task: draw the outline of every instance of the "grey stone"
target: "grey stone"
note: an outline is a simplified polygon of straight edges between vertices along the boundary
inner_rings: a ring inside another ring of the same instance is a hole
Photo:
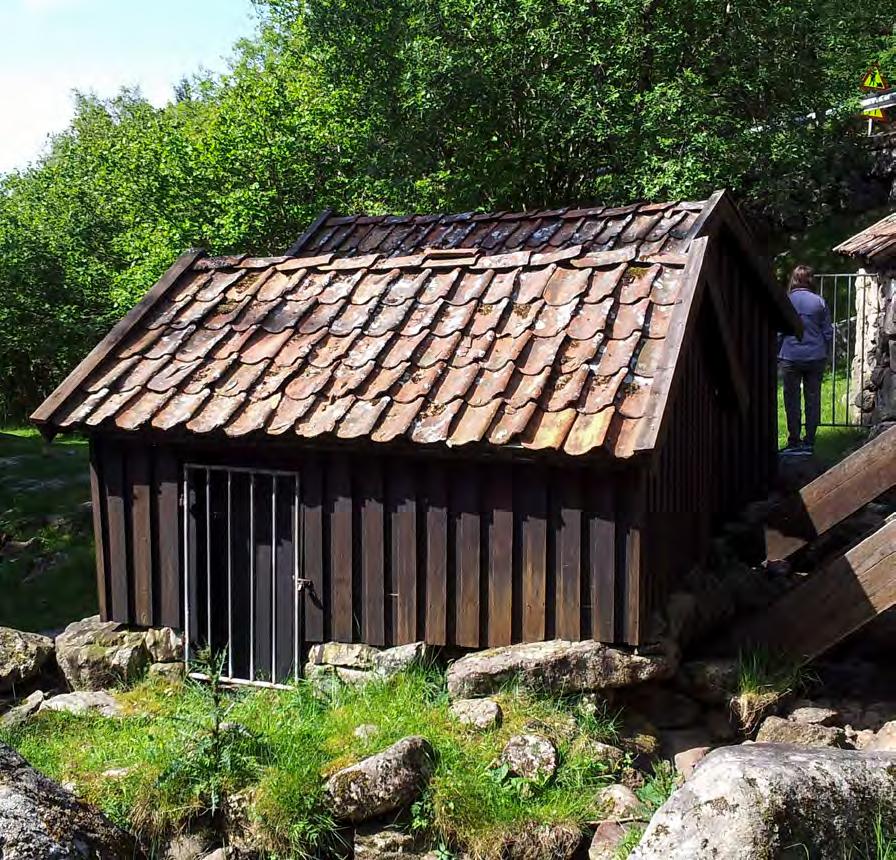
[[[191,831],[176,835],[169,841],[161,860],[203,860],[213,848],[213,838],[209,833],[201,831]]]
[[[32,693],[13,708],[4,714],[0,720],[0,727],[8,729],[19,726],[26,722],[30,717],[38,711],[45,698],[45,694],[42,691],[38,690]]]
[[[97,615],[71,624],[56,639],[57,661],[70,686],[75,690],[98,690],[135,682],[144,674],[151,661],[150,653],[146,645],[144,632],[129,630],[116,622],[102,622]]]
[[[44,667],[53,656],[54,650],[52,639],[41,635],[0,626],[0,693],[6,693],[21,685],[38,678]]]
[[[880,730],[876,732],[873,740],[870,740],[866,749],[879,751],[896,752],[896,721],[892,721],[883,725]]]
[[[612,821],[605,821],[598,824],[590,845],[588,855],[589,860],[618,860],[620,844],[628,832],[628,826]]]
[[[582,835],[578,828],[566,824],[546,825],[525,824],[518,828],[513,837],[504,843],[502,856],[508,860],[570,860],[575,856],[582,841]]]
[[[787,718],[795,722],[808,725],[831,726],[837,726],[841,722],[839,713],[835,709],[821,707],[812,705],[803,705],[790,711]]]
[[[185,676],[185,667],[183,663],[175,662],[162,662],[149,665],[148,674],[151,677],[164,679],[170,682],[178,682],[183,680]]]
[[[308,664],[318,666],[331,666],[357,670],[368,671],[373,670],[378,652],[376,648],[363,644],[354,644],[334,642],[329,642],[315,645],[310,648],[308,658]]]
[[[601,742],[592,741],[588,743],[586,748],[594,760],[602,762],[612,769],[614,769],[622,763],[625,757],[625,752],[618,747]]]
[[[521,734],[510,738],[502,751],[500,759],[514,775],[524,778],[543,782],[551,778],[557,770],[558,756],[556,748],[551,740],[543,736],[535,734]]]
[[[424,642],[416,642],[390,648],[377,652],[374,657],[374,669],[381,675],[390,676],[424,662],[428,659],[429,651]]]
[[[480,730],[486,731],[500,726],[503,716],[502,709],[497,702],[489,698],[480,699],[461,699],[454,702],[451,706],[451,712],[460,723],[471,726]]]
[[[424,643],[418,642],[382,650],[363,644],[353,644],[334,642],[326,642],[311,647],[305,669],[305,677],[324,693],[330,691],[335,683],[340,682],[347,685],[360,685],[376,679],[389,677],[427,659],[429,651]]]
[[[842,728],[800,723],[786,719],[772,716],[766,718],[760,727],[756,737],[757,743],[777,743],[811,747],[842,747],[845,742],[845,733]]]
[[[683,786],[677,790],[652,818],[638,847],[632,853],[629,860],[753,860],[787,856],[795,845],[804,846],[805,855],[820,860],[840,860],[871,833],[881,809],[892,808],[896,800],[896,756],[884,753],[868,753],[835,749],[809,749],[782,745],[754,744],[722,748],[711,753]]]
[[[121,713],[120,705],[112,695],[105,691],[77,691],[53,696],[44,700],[40,706],[40,712],[48,711],[65,712],[75,714],[83,714],[94,711],[105,717],[118,717]]]
[[[691,777],[696,767],[706,756],[711,751],[711,747],[707,746],[701,746],[683,750],[674,756],[674,764],[677,771],[683,779],[687,780]]]
[[[866,750],[870,749],[877,739],[877,734],[873,731],[869,729],[866,729],[855,732],[852,738],[850,738],[855,749],[860,750]]]
[[[688,693],[704,703],[714,705],[726,704],[737,688],[739,667],[737,659],[715,659],[711,660],[692,661],[682,665],[679,674],[679,681]]]
[[[337,820],[358,823],[407,807],[417,799],[431,777],[433,765],[433,752],[428,742],[420,737],[407,737],[382,752],[336,772],[326,782],[326,792],[329,809]]]
[[[120,860],[142,857],[132,837],[109,821],[98,809],[81,801],[60,785],[34,770],[17,752],[0,742],[0,856],[5,860]]]
[[[599,798],[604,806],[604,815],[611,820],[638,818],[647,815],[647,810],[632,789],[620,783],[616,783],[605,787],[599,793]]]
[[[420,860],[424,855],[425,849],[420,838],[407,832],[398,826],[375,824],[358,826],[354,832],[354,860]]]
[[[507,682],[514,681],[529,689],[553,693],[575,693],[630,686],[652,680],[660,680],[671,676],[676,669],[675,658],[663,655],[647,656],[589,640],[580,642],[553,641],[513,645],[472,653],[461,658],[449,667],[447,677],[449,693],[453,698],[471,698],[497,693]]]
[[[151,628],[144,632],[144,642],[154,664],[178,663],[184,661],[183,637],[178,634],[171,627]]]

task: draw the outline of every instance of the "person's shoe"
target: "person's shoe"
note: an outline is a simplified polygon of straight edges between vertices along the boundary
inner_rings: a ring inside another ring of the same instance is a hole
[[[800,449],[803,453],[810,454],[814,454],[814,443],[807,440],[803,440],[800,444]]]
[[[781,449],[779,453],[784,454],[794,454],[803,453],[803,448],[801,442],[791,442],[793,441],[787,443],[785,447]]]

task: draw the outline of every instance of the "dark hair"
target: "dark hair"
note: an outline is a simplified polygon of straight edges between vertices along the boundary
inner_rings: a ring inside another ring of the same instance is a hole
[[[815,290],[815,273],[813,268],[807,265],[800,264],[794,268],[790,277],[789,286],[789,291],[800,289]]]

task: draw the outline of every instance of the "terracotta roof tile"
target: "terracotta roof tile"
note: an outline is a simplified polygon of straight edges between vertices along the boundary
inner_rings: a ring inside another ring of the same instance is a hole
[[[676,204],[642,205],[614,209],[396,217],[329,218],[308,239],[300,257],[202,260],[184,273],[56,411],[57,426],[94,426],[110,422],[123,429],[184,427],[194,433],[327,435],[384,442],[403,437],[416,444],[513,445],[580,455],[603,446],[621,456],[632,452],[637,424],[643,419],[655,376],[669,353],[666,339],[672,314],[680,307],[689,231],[701,210]]]

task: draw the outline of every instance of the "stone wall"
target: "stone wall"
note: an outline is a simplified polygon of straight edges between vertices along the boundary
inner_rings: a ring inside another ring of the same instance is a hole
[[[896,420],[896,297],[896,269],[877,271],[860,270],[861,277],[856,279],[855,306],[858,333],[851,373],[851,390],[858,392],[853,400],[854,417],[858,422],[869,427]],[[864,317],[864,337],[861,331]]]

